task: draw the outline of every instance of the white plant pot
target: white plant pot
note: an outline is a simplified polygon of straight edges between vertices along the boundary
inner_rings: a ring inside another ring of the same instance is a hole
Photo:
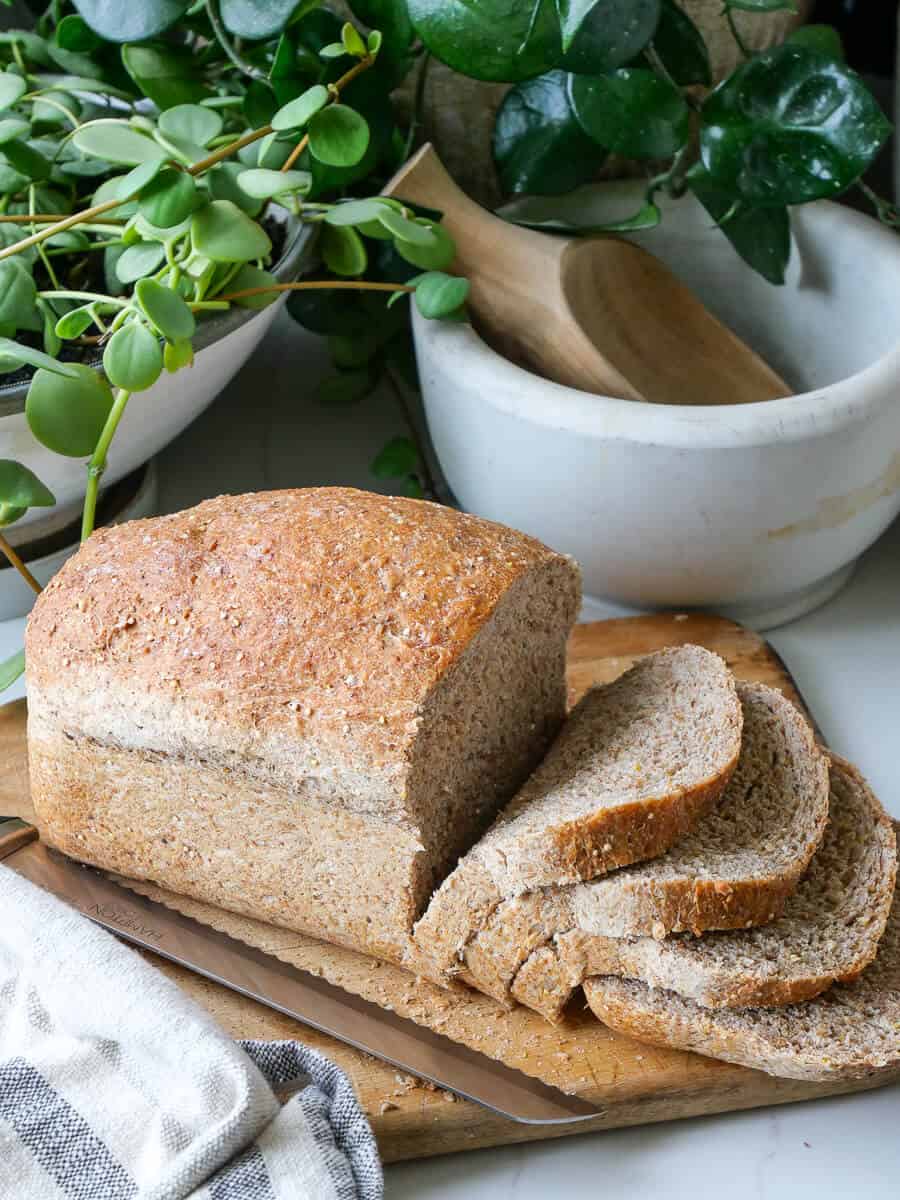
[[[194,364],[172,375],[165,372],[153,387],[133,397],[118,428],[103,482],[107,488],[160,451],[203,411],[243,365],[268,330],[285,299],[283,295],[263,310],[236,309],[200,323],[194,341],[196,352]],[[37,442],[27,424],[24,411],[27,383],[0,387],[0,459],[15,459],[30,467],[55,495],[57,503],[53,510],[34,508],[5,532],[15,546],[41,538],[73,522],[81,508],[86,486],[85,459],[58,456]],[[309,240],[309,229],[292,222],[287,227],[285,248],[273,272],[282,282],[297,277]]]
[[[820,203],[795,210],[793,257],[785,287],[772,287],[742,262],[693,198],[669,206],[661,227],[635,239],[656,253],[732,328],[762,353],[800,393],[787,399],[740,406],[661,406],[600,397],[545,381],[499,356],[467,325],[413,319],[428,427],[448,483],[464,508],[525,531],[574,556],[583,568],[586,594],[639,609],[705,607],[763,628],[793,618],[829,598],[849,576],[855,561],[900,511],[900,237],[868,218],[833,203]],[[638,192],[628,183],[592,186],[562,200],[529,203],[530,208],[598,221],[635,210]]]

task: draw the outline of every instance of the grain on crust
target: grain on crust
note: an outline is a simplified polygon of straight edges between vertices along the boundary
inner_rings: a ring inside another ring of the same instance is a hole
[[[649,655],[612,683],[590,690],[576,706],[543,762],[486,834],[438,890],[414,933],[421,952],[430,958],[432,977],[443,980],[462,968],[465,948],[503,900],[540,888],[592,879],[613,869],[660,854],[686,833],[718,799],[736,765],[740,748],[742,714],[733,679],[722,658],[702,648],[688,645]]]
[[[592,977],[583,984],[588,1003],[598,1019],[619,1032],[656,1045],[690,1050],[786,1078],[825,1081],[894,1075],[900,1072],[900,894],[896,893],[875,960],[854,982],[839,983],[813,999],[785,1007],[730,1010],[706,1009],[684,997],[619,977]]]

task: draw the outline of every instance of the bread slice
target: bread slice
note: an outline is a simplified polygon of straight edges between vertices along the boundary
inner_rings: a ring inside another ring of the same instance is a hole
[[[852,980],[873,960],[890,911],[897,867],[896,841],[891,822],[861,776],[850,765],[835,759],[831,771],[831,793],[828,829],[807,873],[777,921],[743,932],[711,933],[700,938],[684,933],[658,941],[652,938],[620,939],[593,937],[584,940],[578,972],[587,975],[616,975],[639,979],[650,986],[673,991],[711,1009],[787,1005],[814,997],[836,982]]]
[[[646,656],[612,683],[590,690],[575,708],[543,762],[485,835],[439,888],[415,930],[415,940],[432,978],[445,979],[461,969],[464,949],[501,901],[535,889],[592,879],[618,867],[661,854],[686,832],[719,797],[738,762],[743,717],[732,677],[722,658],[698,646],[687,645]]]
[[[154,881],[210,902],[386,957],[401,957],[430,894],[539,762],[565,717],[565,642],[580,605],[579,571],[569,559],[515,531],[439,505],[337,487],[218,497],[184,512],[98,530],[39,596],[28,623],[29,748],[35,808],[44,838],[65,852],[92,864]]]
[[[896,893],[875,961],[852,983],[838,983],[816,998],[784,1007],[729,1010],[707,1009],[675,993],[652,989],[645,984],[615,977],[592,977],[583,986],[591,1009],[600,1020],[617,1031],[653,1044],[694,1051],[782,1077],[822,1081],[863,1078],[900,1072],[900,893]]]
[[[572,989],[580,983],[593,945],[606,945],[608,937],[589,938],[586,934],[652,934],[655,938],[677,929],[743,928],[769,921],[781,912],[821,841],[827,820],[829,789],[827,760],[816,745],[807,720],[780,692],[761,684],[737,684],[743,715],[742,749],[737,767],[718,804],[663,856],[566,889],[545,889],[501,903],[465,950],[465,980],[498,999],[516,998],[556,1020]]]

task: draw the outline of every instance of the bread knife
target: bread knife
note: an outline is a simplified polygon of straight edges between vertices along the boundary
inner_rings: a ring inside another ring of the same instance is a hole
[[[71,860],[41,843],[37,829],[20,818],[0,818],[0,862],[53,895],[117,936],[412,1074],[484,1106],[516,1122],[537,1125],[561,1125],[602,1116],[602,1110],[576,1096],[572,1096],[351,993],[226,934],[125,888],[99,871]]]

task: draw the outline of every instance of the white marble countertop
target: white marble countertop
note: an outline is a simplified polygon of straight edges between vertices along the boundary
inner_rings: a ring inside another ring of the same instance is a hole
[[[481,1151],[387,1168],[388,1200],[546,1200],[559,1196],[638,1197],[642,1200],[835,1200],[859,1195],[871,1200],[896,1200],[900,1188],[900,1085],[862,1095],[574,1137],[526,1146]],[[373,487],[367,464],[386,438],[404,431],[391,397],[379,396],[352,407],[322,407],[310,397],[327,364],[322,345],[281,315],[266,342],[217,402],[159,458],[162,509],[175,510],[217,492],[332,483]],[[869,551],[846,591],[818,612],[770,633],[770,640],[786,660],[831,745],[860,765],[890,811],[900,818],[900,779],[893,755],[900,724],[900,522]],[[0,622],[0,659],[19,647],[23,621]],[[590,608],[588,617],[616,615],[611,607]]]

